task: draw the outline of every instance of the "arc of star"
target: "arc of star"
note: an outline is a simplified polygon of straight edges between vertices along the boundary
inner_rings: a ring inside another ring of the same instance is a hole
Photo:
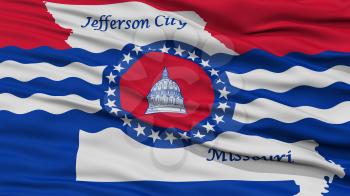
[[[181,49],[180,45],[176,48],[174,48],[175,52],[175,55],[178,55],[182,56],[182,53],[186,50]]]
[[[150,135],[147,137],[152,138],[153,142],[154,144],[157,139],[160,140],[161,138],[159,136],[159,131],[154,131],[152,128],[151,133],[152,131],[151,135]]]
[[[127,126],[131,127],[131,123],[132,119],[129,119],[125,114],[123,118],[120,119],[123,121],[123,126],[127,125]]]
[[[212,119],[216,121],[216,124],[219,124],[220,122],[224,123],[223,117],[225,116],[221,115],[223,116],[217,116],[219,115],[215,114],[215,118]]]
[[[145,135],[144,131],[145,129],[145,127],[142,127],[138,122],[138,124],[137,128],[135,128],[133,129],[137,132],[137,136],[139,136],[141,133],[141,135]]]
[[[108,99],[106,104],[105,105],[111,108],[114,107],[115,107],[115,101],[113,100]]]
[[[209,64],[209,60],[205,61],[202,59],[200,64],[204,67],[211,67]]]
[[[214,75],[218,76],[218,72],[220,72],[214,69],[212,69],[208,71],[211,73],[211,76],[215,76]]]
[[[223,83],[221,84],[225,84],[225,82],[223,82],[220,78],[215,82],[218,84]]]
[[[163,47],[159,50],[164,53],[168,53],[168,52],[170,48],[167,48],[164,44]]]
[[[107,76],[106,77],[109,81],[109,83],[113,83],[111,82],[115,83],[115,81],[116,75],[113,75],[112,72]]]
[[[120,71],[124,69],[125,68],[121,66],[121,64],[116,65],[118,66],[114,66],[114,70],[120,72],[122,72]]]
[[[187,57],[193,61],[197,58],[199,57],[195,54],[195,49],[191,54],[189,51],[189,56]]]
[[[130,56],[130,53],[126,54],[128,55],[123,54],[124,58],[123,57],[123,62],[127,62],[128,65],[133,58]]]
[[[138,56],[138,53],[143,51],[141,47],[136,45],[135,45],[133,49],[131,50],[134,51]]]
[[[191,137],[187,136],[187,132],[183,132],[185,133],[179,133],[180,137],[185,140],[189,140],[190,138]]]
[[[231,107],[227,105],[227,102],[222,103],[220,102],[219,101],[219,106],[216,108],[221,109],[222,109],[223,112],[227,111],[225,110]]]
[[[201,139],[206,135],[201,134],[200,131],[197,131],[197,133],[193,135],[193,136],[197,138]]]
[[[166,136],[165,140],[168,140],[172,145],[173,143],[173,141],[177,139],[173,134],[174,133],[171,133],[165,132],[167,136]]]
[[[121,110],[115,107],[113,107],[110,112],[111,113],[115,113],[113,114],[118,115],[118,112],[122,111]]]
[[[208,134],[211,130],[212,131],[214,132],[215,130],[214,129],[214,125],[212,125],[208,122],[207,121],[206,125],[202,125],[202,128],[203,126],[206,130]]]
[[[228,97],[228,94],[230,94],[229,90],[228,92],[225,86],[224,88],[220,90],[221,89],[217,90],[221,93],[220,94],[219,98],[223,97],[227,100],[228,99],[227,95]]]
[[[107,91],[105,91],[107,94],[107,96],[115,96],[115,92],[116,90],[115,89],[111,89],[109,86]]]

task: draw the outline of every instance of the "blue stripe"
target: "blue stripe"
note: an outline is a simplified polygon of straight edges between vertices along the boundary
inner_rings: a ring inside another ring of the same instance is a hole
[[[52,48],[46,47],[41,47],[30,50],[27,50],[15,47],[6,47],[4,48],[0,48],[0,62],[11,60],[16,61],[22,63],[33,63],[46,62],[58,66],[64,66],[72,62],[80,62],[84,64],[92,66],[107,65],[112,65],[116,63],[118,59],[120,59],[121,54],[119,50],[113,49],[107,50],[101,53],[94,53],[81,49],[77,48],[62,50],[57,50]]]
[[[71,94],[76,94],[82,97],[87,99],[92,100],[100,99],[104,94],[104,89],[102,89],[102,85],[94,85],[80,79],[76,78],[68,78],[64,80],[60,81],[53,81],[46,78],[37,78],[32,80],[28,82],[23,82],[16,80],[12,78],[5,78],[0,80],[0,93],[9,93],[14,95],[18,97],[25,98],[30,96],[36,93],[41,93],[54,96],[63,96]]]
[[[289,69],[294,66],[298,65],[316,71],[324,71],[336,65],[350,65],[350,53],[328,52],[330,51],[325,52],[315,55],[309,55],[298,53],[291,53],[281,57],[256,49],[257,50],[252,50],[233,59],[224,69],[231,71],[235,73],[246,73],[253,70],[258,69],[264,69],[273,72],[283,72]]]
[[[318,120],[312,119],[306,119],[293,123],[284,123],[271,119],[263,119],[254,123],[248,124],[244,124],[236,122],[234,128],[232,123],[225,123],[227,127],[223,127],[223,130],[234,130],[237,132],[248,135],[254,135],[278,140],[286,142],[296,142],[302,140],[306,140],[313,139],[327,145],[335,144],[341,146],[345,149],[350,149],[350,145],[349,141],[350,135],[350,122],[337,125],[328,124]],[[19,115],[4,111],[0,111],[0,119],[7,119],[1,123],[0,130],[5,130],[10,128],[15,131],[23,129],[23,127],[29,127],[35,129],[43,129],[48,130],[47,134],[50,134],[50,129],[53,127],[58,127],[63,130],[79,130],[79,129],[90,132],[97,132],[110,127],[119,127],[121,121],[115,117],[103,111],[93,114],[88,114],[77,110],[74,110],[58,115],[51,114],[43,111],[33,111],[27,114]]]
[[[163,182],[149,181],[117,183],[76,182],[72,180],[58,180],[50,178],[45,178],[41,180],[36,179],[26,180],[21,179],[14,181],[8,180],[8,183],[3,183],[0,185],[1,193],[4,195],[18,196],[16,195],[57,196],[67,195],[84,196],[90,195],[93,196],[97,195],[110,196],[166,196],[188,196],[199,195],[203,196],[224,195],[260,195],[279,196],[294,195],[299,192],[299,187],[292,181],[275,181],[271,182],[234,181],[217,181],[195,182]],[[38,174],[29,174],[35,177]]]
[[[264,98],[269,99],[282,104],[293,107],[304,106],[310,106],[318,108],[325,109],[330,108],[342,102],[350,100],[350,85],[344,83],[338,82],[324,88],[317,88],[306,86],[300,86],[290,90],[286,92],[280,93],[275,92],[264,89],[255,90],[251,91],[247,91],[239,89],[232,90],[232,92],[237,92],[230,97],[234,102],[242,104],[248,103],[256,99],[260,98]]]
[[[225,54],[217,54],[210,56],[204,53],[199,55],[205,58],[209,58],[211,65],[217,68],[230,71],[237,73],[245,73],[257,69],[265,69],[274,72],[282,72],[294,66],[299,65],[315,71],[324,71],[336,65],[350,65],[350,53],[344,53],[327,51],[316,55],[309,55],[298,53],[291,53],[281,57],[273,55],[264,51],[256,49],[238,56],[234,56]],[[59,66],[64,66],[72,62],[80,62],[91,66],[106,65],[114,65],[121,57],[120,50],[112,49],[99,53],[93,53],[82,49],[76,48],[62,50],[58,50],[47,47],[41,47],[30,50],[23,49],[11,46],[11,47],[0,48],[0,62],[11,60],[23,63],[32,63],[47,62]],[[182,43],[184,48],[189,47],[187,44]]]
[[[310,139],[326,144],[335,144],[341,146],[345,149],[350,149],[350,144],[349,140],[350,136],[350,122],[345,123],[337,125],[325,123],[321,121],[314,119],[304,119],[294,123],[283,123],[273,119],[263,119],[254,123],[248,124],[241,124],[240,129],[235,131],[243,134],[261,136],[261,137],[274,139],[286,142],[296,142],[302,140],[310,140]]]
[[[6,119],[6,121],[3,121],[0,126],[0,130],[3,129],[9,129],[10,126],[12,130],[20,130],[24,127],[29,127],[35,129],[40,129],[47,130],[47,134],[46,136],[50,137],[51,127],[58,127],[63,130],[78,130],[80,129],[91,132],[97,132],[109,127],[115,127],[119,125],[119,120],[114,117],[106,112],[102,111],[98,112],[94,114],[90,114],[77,110],[72,110],[62,114],[58,115],[48,113],[44,111],[36,110],[26,114],[20,115],[5,111],[0,111],[0,119]],[[26,125],[29,124],[29,126]]]

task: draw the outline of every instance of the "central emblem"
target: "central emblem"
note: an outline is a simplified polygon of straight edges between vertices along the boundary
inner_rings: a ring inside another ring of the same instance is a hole
[[[184,106],[184,100],[182,96],[181,91],[177,83],[169,78],[167,69],[165,67],[162,73],[162,78],[158,81],[155,84],[150,91],[147,97],[148,103],[149,104],[148,108],[145,113],[146,114],[161,113],[167,112],[172,113],[186,113],[186,110]]]
[[[139,142],[146,145],[159,148],[177,148],[210,141],[226,130],[239,128],[240,124],[236,124],[232,118],[234,111],[235,104],[230,97],[237,91],[231,86],[225,73],[221,55],[210,56],[199,49],[181,42],[169,41],[161,41],[144,46],[139,46],[132,44],[125,46],[120,52],[121,54],[117,61],[105,69],[103,83],[105,91],[101,104],[106,112],[115,117],[112,126],[118,128],[130,137]]]

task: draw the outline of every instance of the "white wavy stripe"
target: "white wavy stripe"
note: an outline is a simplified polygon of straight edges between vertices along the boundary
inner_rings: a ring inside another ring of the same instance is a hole
[[[229,79],[231,85],[241,89],[247,90],[266,89],[276,92],[285,92],[289,90],[298,86],[310,86],[318,88],[322,88],[330,85],[337,82],[342,82],[350,84],[350,67],[342,65],[337,65],[325,71],[321,72],[311,70],[304,67],[299,66],[295,66],[281,73],[276,73],[261,69],[254,70],[247,73],[241,74],[237,74],[230,72],[226,72]]]
[[[311,118],[320,120],[327,123],[336,124],[341,124],[350,121],[350,101],[343,102],[331,108],[327,109],[321,109],[308,106],[293,107],[287,106],[264,98],[260,98],[246,104],[236,104],[233,119],[243,123],[252,123],[257,121],[261,119],[268,118],[274,119],[286,123],[291,123],[307,118]]]
[[[89,83],[94,84],[102,84],[102,77],[103,71],[106,66],[98,66],[94,67],[83,64],[78,62],[74,62],[63,67],[59,67],[48,63],[44,63],[24,64],[13,61],[5,61],[0,64],[0,79],[8,77],[24,82],[26,82],[36,78],[41,77],[47,78],[56,81],[60,81],[67,78],[72,77],[79,78]]]
[[[80,110],[89,113],[95,113],[101,109],[100,102],[99,100],[87,100],[77,95],[72,94],[65,96],[52,96],[44,94],[38,93],[31,96],[27,98],[20,98],[8,93],[0,94],[0,111],[7,111],[18,114],[24,114],[36,110],[40,110],[45,111],[49,113],[56,114],[61,114],[74,109]]]

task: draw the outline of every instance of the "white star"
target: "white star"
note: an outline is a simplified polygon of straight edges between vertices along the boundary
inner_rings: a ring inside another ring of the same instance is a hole
[[[104,91],[107,93],[107,96],[115,96],[114,92],[115,94],[115,89],[108,88],[108,91]]]
[[[215,76],[214,75],[218,76],[218,72],[220,72],[214,69],[212,69],[209,71],[211,74],[211,76]]]
[[[198,130],[197,132],[194,136],[194,137],[202,139],[205,135],[200,134],[200,132]]]
[[[157,139],[159,139],[160,141],[159,132],[151,130],[152,132],[152,134],[147,137],[152,138],[153,142],[154,144]]]
[[[200,64],[204,66],[202,67],[210,67],[209,62],[209,60],[205,61],[202,59]]]
[[[120,64],[116,66],[114,66],[114,70],[120,72],[122,72],[120,71],[124,69],[121,65],[122,64]]]
[[[115,103],[114,99],[113,101],[108,99],[106,104],[105,105],[111,108],[114,107],[115,107]]]
[[[219,83],[226,84],[219,78],[216,83],[219,84]]]
[[[223,103],[219,103],[218,109],[222,109],[223,111],[224,113],[227,108],[231,108],[227,105],[227,102]]]
[[[145,135],[144,131],[145,127],[142,127],[138,122],[138,124],[137,128],[135,128],[133,129],[137,132],[137,136],[141,135],[139,134]]]
[[[129,65],[129,62],[133,59],[130,55],[130,53],[127,55],[123,54],[124,57],[123,62],[127,62]]]
[[[195,52],[194,50],[191,54],[189,51],[189,56],[187,57],[193,61],[197,58],[199,57],[195,54]]]
[[[208,134],[210,131],[216,131],[214,129],[214,125],[212,125],[208,122],[207,121],[206,125],[202,125],[202,128],[203,126],[206,130]]]
[[[143,51],[140,46],[137,46],[135,45],[133,50],[131,51],[135,51],[135,52],[138,56],[138,53]]]
[[[221,93],[220,94],[219,98],[224,97],[225,99],[229,99],[227,97],[227,95],[231,93],[225,89],[227,88],[225,87],[221,90],[217,90]]]
[[[219,116],[215,114],[215,118],[213,118],[216,122],[216,124],[219,124],[220,122],[224,122],[223,119],[224,116]]]
[[[111,71],[110,75],[106,76],[106,78],[108,78],[110,84],[111,82],[115,83],[115,78],[116,76],[112,74],[112,73]]]
[[[113,107],[110,112],[111,113],[115,113],[113,114],[118,115],[118,112],[121,111],[121,110],[115,107]]]
[[[178,139],[175,137],[174,137],[173,133],[170,133],[166,132],[166,136],[167,135],[165,139],[166,140],[167,140],[172,144],[174,140]]]
[[[164,47],[159,50],[164,53],[168,53],[168,52],[170,48],[166,48],[166,46],[164,45],[162,46]]]
[[[124,118],[121,118],[123,122],[123,126],[127,125],[127,126],[131,127],[131,123],[132,119],[130,119],[125,115],[124,114]]]
[[[175,50],[175,55],[177,55],[177,54],[181,56],[182,56],[182,53],[186,50],[182,50],[179,44],[178,48],[174,48]]]
[[[187,136],[187,132],[183,133],[179,133],[180,137],[185,140],[191,139],[189,138],[191,137]]]

